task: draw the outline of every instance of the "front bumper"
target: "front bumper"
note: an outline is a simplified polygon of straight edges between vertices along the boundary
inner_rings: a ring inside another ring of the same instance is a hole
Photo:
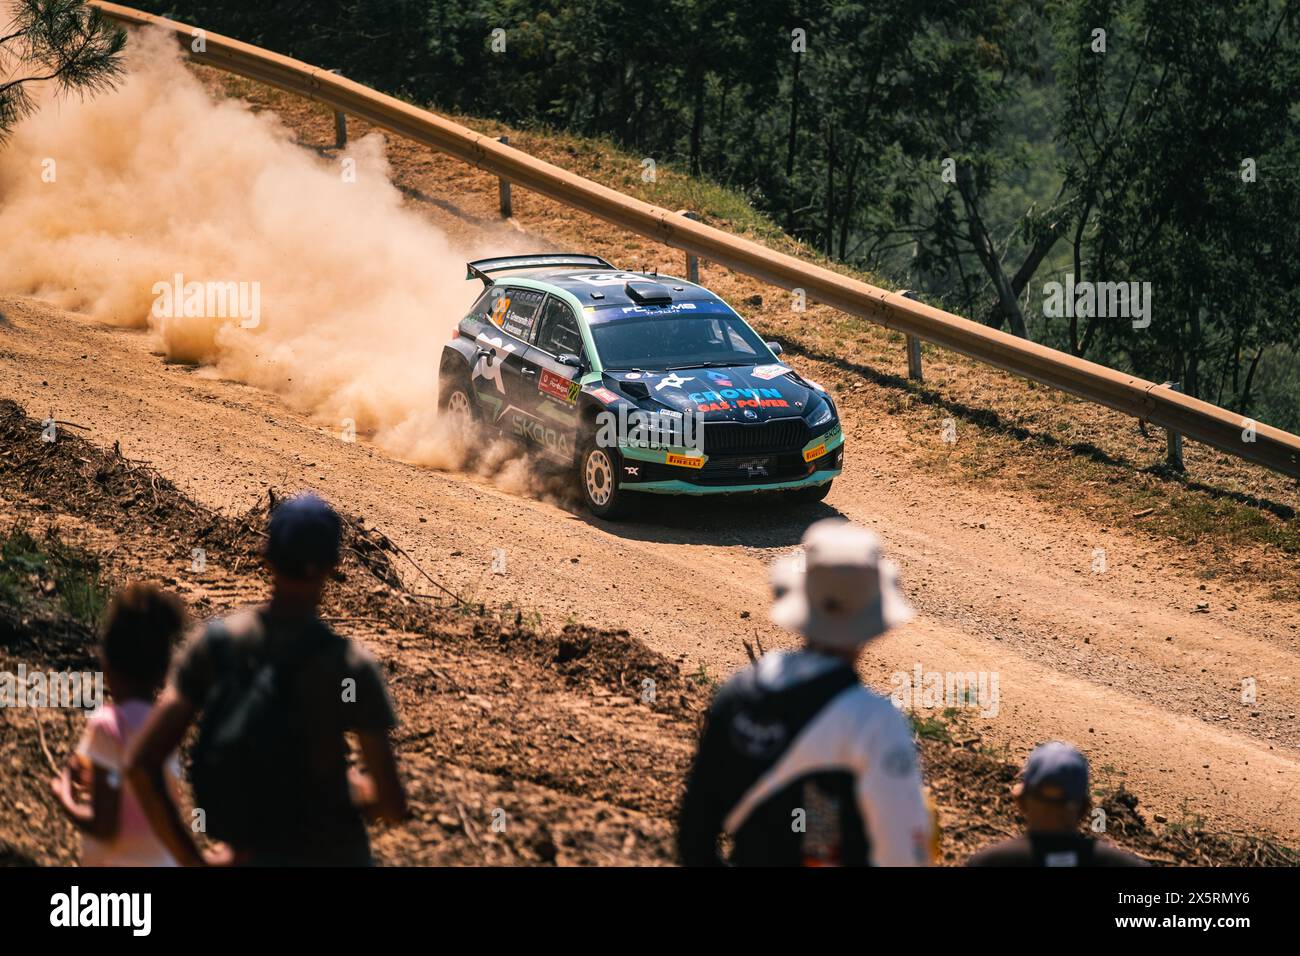
[[[706,455],[696,452],[620,447],[623,458],[618,487],[623,490],[662,494],[703,495],[795,490],[827,484],[842,472],[844,454],[842,429],[837,425],[813,438],[802,447],[776,454],[742,455]]]
[[[656,494],[705,496],[716,494],[736,494],[794,490],[822,485],[831,481],[841,474],[841,469],[819,469],[809,476],[791,481],[730,485],[702,485],[680,480],[672,480],[620,483],[620,487],[626,490]]]

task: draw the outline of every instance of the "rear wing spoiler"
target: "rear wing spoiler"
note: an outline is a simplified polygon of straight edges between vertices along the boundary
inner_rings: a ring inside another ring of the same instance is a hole
[[[569,253],[542,253],[535,254],[495,257],[468,262],[466,280],[474,278],[480,279],[486,287],[492,283],[489,273],[507,270],[546,267],[556,268],[575,267],[615,270],[615,266],[598,256]]]

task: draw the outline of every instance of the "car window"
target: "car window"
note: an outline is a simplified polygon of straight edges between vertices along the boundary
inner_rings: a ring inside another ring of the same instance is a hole
[[[724,330],[730,342],[731,348],[736,352],[750,357],[754,357],[758,355],[756,348],[743,337],[735,327],[729,326]]]
[[[546,302],[536,343],[537,347],[555,356],[568,353],[579,356],[583,354],[581,337],[575,316],[567,304],[555,296],[551,296]]]
[[[497,286],[492,286],[487,288],[472,306],[467,318],[500,326],[506,308],[509,304],[509,295],[507,289]]]
[[[638,368],[658,369],[693,363],[719,363],[749,365],[776,361],[758,335],[737,316],[715,316],[686,313],[674,314],[666,312],[622,317],[609,321],[594,321],[590,327],[602,366],[611,370]]]
[[[538,311],[545,294],[534,290],[508,289],[502,303],[498,302],[493,321],[496,321],[495,316],[500,315],[500,321],[496,323],[507,332],[523,340],[527,341],[531,336]]]

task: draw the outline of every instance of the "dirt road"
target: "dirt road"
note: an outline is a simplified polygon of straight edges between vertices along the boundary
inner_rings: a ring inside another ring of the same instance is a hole
[[[273,488],[313,487],[379,526],[445,585],[479,599],[536,609],[556,623],[568,618],[628,628],[652,647],[719,677],[745,660],[741,640],[759,634],[768,647],[787,641],[766,622],[766,563],[795,544],[811,519],[837,513],[877,528],[902,564],[907,591],[922,611],[918,620],[872,647],[867,672],[885,689],[896,671],[985,671],[998,677],[997,715],[972,720],[986,747],[1008,746],[1017,754],[1044,737],[1065,737],[1085,746],[1101,776],[1122,779],[1152,809],[1173,821],[1200,816],[1212,825],[1271,833],[1293,842],[1300,832],[1297,696],[1296,609],[1247,588],[1229,593],[1202,589],[1193,571],[1153,551],[1147,542],[1062,520],[1014,496],[972,494],[890,469],[891,430],[884,414],[875,427],[851,418],[849,467],[824,506],[760,515],[747,503],[695,505],[651,523],[606,525],[552,504],[498,489],[485,480],[413,467],[341,438],[259,391],[159,360],[144,333],[103,327],[33,299],[1,298],[0,363],[5,393],[33,411],[48,409],[103,444],[119,441],[125,456],[151,461],[197,500],[221,508],[241,510]],[[493,575],[490,564],[498,547],[506,551],[507,575]],[[1256,703],[1242,704],[1242,680],[1255,679]],[[1106,570],[1093,572],[1094,548],[1105,549]]]
[[[337,423],[314,421],[264,392],[191,367],[163,362],[146,333],[103,326],[40,300],[0,294],[0,396],[15,399],[30,412],[85,426],[80,434],[152,463],[198,501],[222,509],[244,509],[267,493],[312,487],[382,529],[443,584],[470,598],[540,611],[549,621],[623,627],[694,672],[720,677],[745,660],[741,641],[758,635],[769,648],[790,641],[766,622],[767,563],[796,544],[810,521],[836,513],[876,528],[903,567],[905,589],[921,611],[916,621],[872,646],[866,671],[886,691],[897,673],[982,672],[997,680],[997,703],[966,715],[985,747],[1019,757],[1037,741],[1058,736],[1082,745],[1103,783],[1124,783],[1172,824],[1202,818],[1213,827],[1269,833],[1295,844],[1300,838],[1300,608],[1249,582],[1225,587],[1166,541],[1102,525],[1032,500],[1013,486],[997,491],[953,484],[912,469],[907,452],[941,437],[911,433],[899,417],[861,397],[841,397],[849,448],[846,470],[825,504],[772,513],[744,501],[655,508],[655,521],[612,525],[473,476],[445,473],[396,461],[362,440],[343,441]],[[556,210],[524,192],[516,196],[516,221],[506,226],[494,217],[495,181],[409,144],[392,143],[388,157],[407,202],[464,248],[547,246]],[[331,138],[330,118],[305,107],[288,109],[286,120],[306,144]],[[793,362],[816,379],[835,375],[823,362]],[[495,550],[505,550],[507,574],[491,572]]]

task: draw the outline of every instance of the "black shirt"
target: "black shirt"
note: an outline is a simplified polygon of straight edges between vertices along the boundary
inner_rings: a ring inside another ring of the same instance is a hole
[[[996,844],[979,851],[970,857],[965,865],[975,867],[1117,867],[1150,865],[1138,857],[1107,842],[1097,840],[1082,834],[1028,834]]]
[[[251,852],[253,862],[301,865],[365,865],[371,862],[368,837],[362,817],[352,802],[347,776],[347,731],[385,732],[397,724],[381,671],[370,655],[316,619],[294,623],[272,618],[262,610],[234,615],[225,622],[236,656],[257,660],[272,649],[309,643],[321,649],[302,655],[288,688],[293,700],[287,710],[298,718],[297,731],[305,742],[307,780],[293,781],[295,788],[312,795],[290,818],[274,821],[275,845],[239,848]],[[186,646],[175,661],[172,682],[181,695],[201,709],[218,677],[210,644],[213,630],[210,625]],[[263,782],[267,790],[290,784],[273,779]]]

